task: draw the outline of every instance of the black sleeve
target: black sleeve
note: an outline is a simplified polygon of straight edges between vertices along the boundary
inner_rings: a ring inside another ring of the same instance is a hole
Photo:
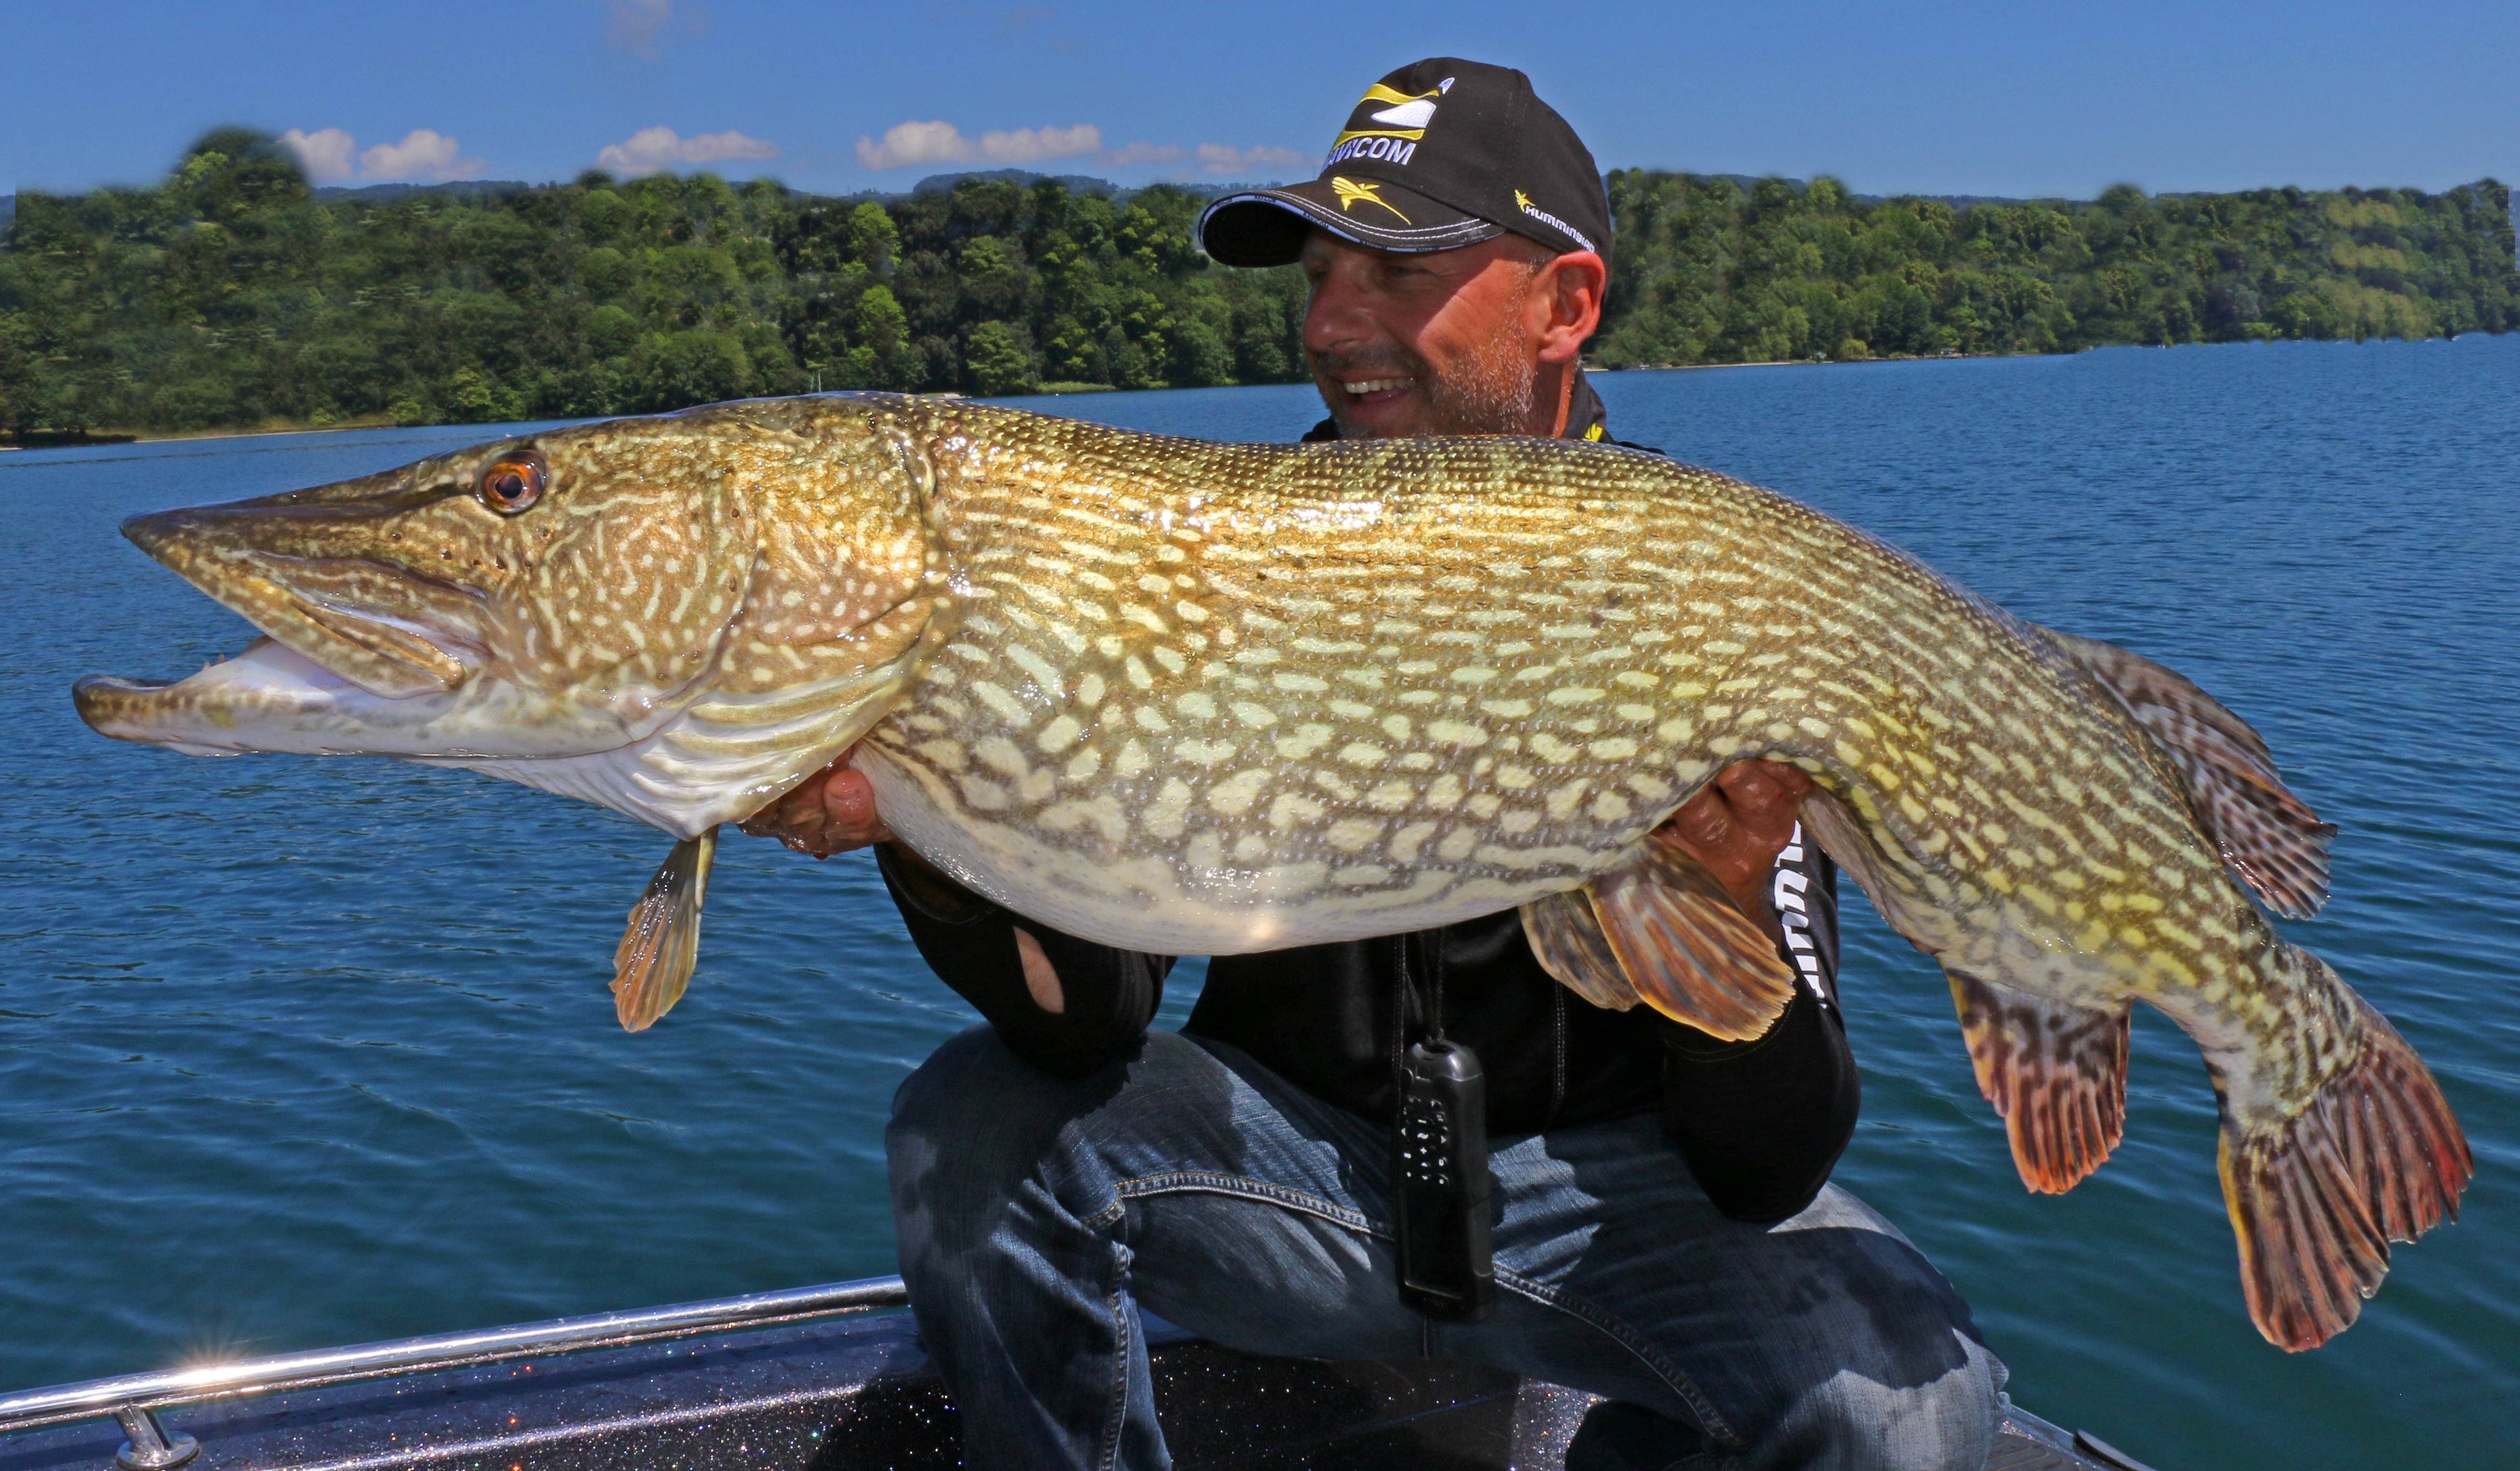
[[[1024,980],[1014,937],[1016,915],[922,866],[905,863],[887,843],[877,848],[878,867],[918,950],[939,978],[982,1014],[1017,1056],[1056,1076],[1078,1079],[1122,1056],[1146,1030],[1153,1015],[1174,958],[1140,954],[1078,940],[1025,919],[1021,925],[1033,934],[1060,979],[1064,1010],[1053,1014],[1034,1002]]]
[[[1723,1043],[1678,1023],[1667,1023],[1663,1079],[1666,1131],[1718,1209],[1731,1219],[1766,1223],[1795,1216],[1815,1198],[1852,1137],[1860,1106],[1860,1084],[1836,998],[1835,867],[1814,849],[1807,861],[1779,863],[1778,872],[1796,875],[1778,885],[1776,899],[1792,948],[1779,950],[1797,963],[1802,980],[1784,1013],[1766,1035],[1746,1043]],[[1787,855],[1802,861],[1800,833]]]

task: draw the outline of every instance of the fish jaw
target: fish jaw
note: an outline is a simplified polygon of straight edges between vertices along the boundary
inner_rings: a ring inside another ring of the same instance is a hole
[[[130,518],[120,528],[124,536],[148,555],[303,657],[375,695],[390,698],[452,691],[486,662],[483,622],[492,591],[448,572],[430,576],[392,553],[400,544],[398,526],[446,493],[414,492],[408,472],[353,480],[321,492],[299,492],[220,506],[182,509]]]
[[[233,658],[216,661],[184,681],[157,683],[90,675],[75,683],[72,695],[82,721],[109,737],[195,755],[224,756],[270,750],[311,754],[372,753],[380,727],[403,718],[407,701],[370,691],[269,637],[262,637]]]
[[[418,759],[548,759],[590,754],[636,742],[643,734],[582,714],[497,680],[472,680],[452,691],[396,697],[376,693],[267,635],[184,680],[160,683],[90,675],[73,684],[73,699],[82,721],[109,737],[194,755],[275,753],[317,755],[380,755]]]

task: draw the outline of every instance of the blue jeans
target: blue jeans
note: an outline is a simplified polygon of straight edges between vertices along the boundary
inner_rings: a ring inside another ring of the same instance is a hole
[[[1766,1228],[1726,1220],[1715,1210],[1650,1114],[1493,1141],[1499,1311],[1477,1326],[1432,1323],[1398,1302],[1391,1247],[1386,1130],[1295,1089],[1231,1047],[1167,1032],[1150,1032],[1133,1055],[1078,1082],[1057,1079],[1019,1060],[983,1025],[947,1042],[899,1091],[886,1139],[902,1267],[922,1332],[962,1410],[966,1463],[974,1467],[1159,1468],[1169,1465],[1152,1399],[1138,1305],[1216,1342],[1258,1354],[1350,1360],[1456,1358],[1588,1391],[1674,1421],[1682,1466],[1978,1469],[1987,1456],[2003,1372],[1950,1285],[1893,1226],[1834,1185],[1798,1217]]]

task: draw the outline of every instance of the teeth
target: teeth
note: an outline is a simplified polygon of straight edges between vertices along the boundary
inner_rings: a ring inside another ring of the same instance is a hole
[[[1405,378],[1357,381],[1343,383],[1342,387],[1350,395],[1361,395],[1408,386],[1413,379]]]

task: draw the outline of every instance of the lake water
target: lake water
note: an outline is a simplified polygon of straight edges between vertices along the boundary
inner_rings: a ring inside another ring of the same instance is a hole
[[[0,583],[10,594],[0,655],[0,1390],[158,1366],[212,1353],[265,1353],[891,1272],[879,1128],[896,1082],[971,1016],[920,963],[862,858],[817,865],[738,836],[720,851],[701,972],[680,1009],[649,1035],[621,1034],[605,988],[622,916],[667,842],[608,813],[472,776],[364,760],[195,760],[98,739],[74,720],[67,689],[84,672],[169,677],[237,648],[248,630],[113,535],[129,513],[331,481],[491,435],[476,426],[0,454]],[[1598,379],[1619,434],[1792,493],[1890,539],[2027,618],[2140,649],[2198,679],[2265,732],[2298,792],[2343,828],[2327,915],[2288,927],[2389,1014],[2431,1063],[2474,1141],[2480,1171],[2461,1221],[2408,1249],[2360,1325],[2323,1351],[2289,1358],[2264,1345],[2245,1318],[2215,1173],[2213,1104],[2194,1047],[2139,1007],[2126,1144],[2098,1175],[2063,1199],[2027,1196],[1973,1083],[1939,976],[1853,901],[1843,986],[1865,1084],[1865,1123],[1837,1177],[1898,1221],[1972,1301],[2024,1404],[2161,1466],[2424,1467],[2520,1460],[2520,336],[2426,342],[2098,351],[2081,357],[1612,375]],[[1308,388],[1256,388],[1031,401],[1048,411],[1217,438],[1289,439],[1318,416]],[[1161,1024],[1178,1025],[1195,984],[1175,984]]]

